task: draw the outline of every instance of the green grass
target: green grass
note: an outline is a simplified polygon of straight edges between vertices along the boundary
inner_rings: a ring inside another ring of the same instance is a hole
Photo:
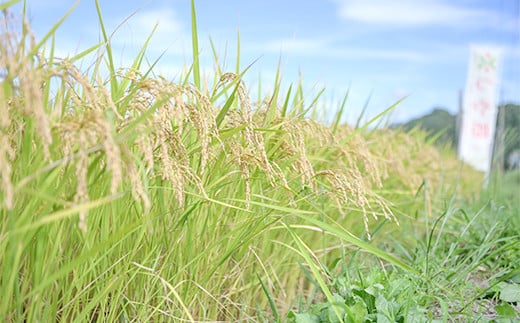
[[[372,129],[394,105],[366,124],[354,128],[340,123],[342,112],[349,107],[346,94],[335,120],[328,126],[313,119],[322,91],[313,96],[304,92],[301,81],[282,92],[279,68],[273,92],[257,102],[251,101],[242,78],[247,69],[229,74],[217,67],[212,84],[201,75],[195,5],[192,1],[193,64],[176,80],[167,80],[152,74],[157,61],[145,68],[146,42],[129,67],[121,69],[114,64],[110,33],[104,26],[101,7],[97,6],[103,41],[66,61],[54,56],[53,36],[62,19],[39,41],[32,41],[29,27],[20,18],[7,14],[0,31],[0,133],[0,316],[9,322],[34,321],[284,321],[323,315],[325,321],[379,320],[415,317],[434,318],[439,307],[447,318],[471,314],[467,300],[493,299],[504,314],[512,311],[516,288],[518,207],[505,203],[512,193],[499,183],[475,201],[482,176],[459,163],[451,154],[437,151],[420,131],[409,134],[382,129]],[[479,273],[491,286],[480,291],[465,285],[472,274]],[[94,53],[98,55],[89,70],[78,70],[74,64]],[[470,207],[463,202],[474,198]]]
[[[454,196],[438,211],[426,217],[436,219],[429,232],[423,236],[400,230],[399,234],[410,234],[415,241],[413,249],[401,241],[380,239],[380,243],[398,251],[420,274],[414,275],[367,266],[367,262],[356,258],[346,263],[342,260],[335,262],[329,270],[335,274],[328,288],[335,293],[325,301],[320,301],[319,294],[306,300],[287,314],[289,322],[328,322],[337,321],[330,309],[340,306],[345,322],[411,322],[450,321],[509,322],[520,320],[520,261],[517,256],[520,252],[520,202],[512,196],[517,196],[520,183],[517,171],[504,175],[494,176],[489,187],[482,192],[477,200],[470,203],[456,200]],[[321,286],[314,286],[320,291]]]

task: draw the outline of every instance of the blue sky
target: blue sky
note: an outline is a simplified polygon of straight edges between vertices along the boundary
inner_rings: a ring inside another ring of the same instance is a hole
[[[458,107],[458,91],[464,88],[467,72],[470,45],[484,44],[503,48],[500,102],[520,102],[520,0],[336,0],[197,0],[196,5],[203,70],[211,76],[214,64],[208,37],[213,40],[225,71],[235,71],[237,34],[240,29],[241,69],[255,62],[245,77],[246,83],[254,94],[261,74],[262,91],[270,91],[280,58],[284,88],[297,81],[301,74],[307,93],[315,93],[325,86],[321,108],[325,118],[333,114],[346,91],[351,89],[346,114],[347,121],[355,120],[369,97],[368,115],[375,115],[402,97],[408,96],[392,115],[393,121],[400,121],[425,114],[438,105],[456,113]],[[157,22],[159,27],[150,45],[147,57],[152,60],[165,53],[155,71],[175,80],[184,66],[191,63],[190,0],[129,0],[125,1],[99,0],[109,31],[117,30],[113,37],[112,45],[119,64],[127,66]],[[95,44],[100,38],[94,0],[82,0],[57,34],[58,56],[67,56]],[[27,0],[30,20],[35,33],[41,37],[75,2],[64,0]]]

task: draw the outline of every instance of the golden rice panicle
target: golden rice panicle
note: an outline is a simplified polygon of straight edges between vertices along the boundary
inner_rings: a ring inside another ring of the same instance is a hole
[[[107,119],[105,111],[110,110],[120,121],[123,119],[118,112],[116,107],[104,85],[98,77],[97,82],[97,86],[93,86],[85,76],[74,66],[65,61],[63,66],[71,77],[75,84],[79,85],[82,91],[83,96],[73,95],[76,103],[72,109],[79,111],[72,112],[80,118],[84,117],[86,122],[83,125],[86,131],[92,133],[92,139],[91,144],[97,144],[99,140],[103,147],[106,157],[107,168],[111,171],[111,182],[110,191],[112,195],[116,193],[122,181],[123,175],[121,155],[119,146],[114,138],[115,125],[112,125]]]
[[[135,92],[131,91],[121,99],[126,101],[130,95],[129,103],[125,105],[127,108],[125,112],[125,121],[119,126],[122,128],[150,109],[155,99],[154,95],[149,92],[154,90],[156,80],[152,79],[142,79],[141,73],[134,69],[128,69],[124,75],[123,71],[119,71],[119,77],[131,80],[137,91]],[[137,135],[136,142],[137,149],[146,165],[146,170],[148,174],[155,174],[154,168],[156,157],[153,150],[158,147],[155,145],[156,127],[160,127],[160,122],[157,122],[157,118],[147,118],[137,124],[136,131]],[[182,123],[178,127],[182,133]],[[155,115],[158,116],[159,112]]]
[[[300,176],[302,185],[306,185],[312,188],[313,191],[317,192],[317,186],[314,180],[315,172],[311,162],[308,160],[305,138],[310,133],[305,130],[309,128],[307,122],[295,118],[287,122],[280,122],[285,135],[290,140],[282,142],[282,150],[290,159],[294,159],[292,167]]]
[[[249,160],[253,157],[245,151],[243,146],[234,142],[235,143],[231,143],[230,147],[233,158],[233,162],[239,167],[241,177],[244,181],[246,206],[248,208],[250,207],[251,193],[251,183],[250,164]]]
[[[180,101],[180,97],[177,97],[177,104],[185,106],[188,113],[188,118],[197,131],[201,146],[201,156],[200,169],[205,169],[210,153],[210,143],[212,138],[218,138],[215,112],[209,99],[206,95],[204,95],[196,88],[192,86],[186,86],[185,91],[192,96],[197,104],[184,104]]]
[[[362,212],[363,222],[368,235],[369,222],[368,214],[377,219],[381,215],[398,223],[389,206],[388,202],[374,192],[374,188],[381,188],[383,184],[384,173],[380,171],[381,163],[377,156],[369,149],[370,145],[362,136],[350,127],[340,127],[334,136],[329,128],[320,129],[321,125],[310,122],[306,132],[306,139],[310,141],[305,145],[310,154],[328,157],[325,159],[319,159],[314,163],[316,178],[322,178],[324,182],[329,184],[329,189],[325,192],[335,201],[341,216],[347,216],[346,208],[351,204]]]
[[[154,166],[155,162],[154,161],[153,142],[150,135],[146,128],[146,123],[142,123],[137,126],[136,130],[139,134],[136,140],[136,145],[137,149],[141,154],[144,162],[146,166],[146,173],[154,175]]]
[[[415,192],[420,185],[425,181],[437,186],[439,182],[439,178],[438,174],[443,172],[443,168],[441,162],[442,158],[437,149],[421,140],[408,134],[387,129],[379,129],[371,139],[377,142],[374,146],[382,147],[386,147],[381,151],[377,151],[376,147],[373,150],[373,154],[378,154],[380,159],[385,161],[386,172],[390,172],[398,176],[392,176],[393,180],[397,179],[411,192]]]
[[[75,166],[75,173],[77,181],[76,193],[74,197],[74,203],[84,203],[88,201],[88,153],[84,151],[80,151],[80,155],[78,160]],[[86,233],[87,229],[86,216],[86,212],[83,208],[79,213],[79,223],[78,225],[79,229]],[[82,132],[78,134],[80,142],[87,142],[86,133]]]
[[[0,144],[0,177],[3,194],[3,204],[7,209],[11,209],[13,205],[14,193],[11,180],[12,162],[16,155],[16,151],[22,147],[16,147],[17,136],[23,132],[28,123],[20,120],[32,120],[41,145],[44,157],[47,161],[50,157],[49,147],[52,142],[50,127],[43,101],[42,92],[40,88],[42,84],[41,58],[36,55],[30,54],[35,45],[35,39],[26,21],[22,18],[21,28],[18,20],[8,10],[2,10],[2,23],[0,27],[0,133],[2,138]]]
[[[371,183],[375,184],[377,188],[383,188],[382,179],[384,178],[383,174],[380,170],[381,166],[379,162],[378,156],[370,149],[370,141],[373,145],[373,142],[370,137],[370,135],[365,135],[369,138],[363,138],[360,134],[356,134],[349,142],[349,149],[352,153],[354,151],[357,153],[355,155],[357,160],[358,168],[362,169],[365,176],[369,179]]]
[[[385,166],[387,162],[381,155],[380,146],[378,142],[378,136],[374,136],[373,133],[364,134],[354,133],[354,129],[347,127],[342,127],[343,138],[349,138],[346,143],[337,146],[340,161],[346,161],[342,168],[348,169],[354,179],[356,178],[357,185],[358,190],[356,196],[363,203],[358,203],[359,206],[367,206],[374,219],[378,219],[377,208],[387,220],[392,220],[398,224],[397,219],[390,209],[388,202],[378,195],[374,193],[374,188],[379,189],[383,187],[383,180],[389,176]],[[365,224],[367,227],[367,220],[365,216]],[[368,211],[364,207],[363,211]]]
[[[10,210],[13,206],[14,196],[14,192],[13,185],[11,179],[11,171],[12,173],[11,163],[14,158],[14,151],[11,146],[11,143],[8,136],[4,125],[1,125],[0,134],[0,168],[1,190],[3,194],[3,204],[6,209]],[[3,91],[1,86],[0,89],[0,100],[3,101]],[[0,105],[0,113],[2,113],[3,107],[1,102]]]
[[[186,150],[178,133],[170,128],[170,129],[163,118],[163,122],[158,122],[158,130],[155,137],[156,143],[159,149],[160,173],[163,179],[168,180],[173,186],[176,198],[181,208],[184,207],[185,193],[184,194],[186,180],[185,171],[189,171],[189,161]]]
[[[201,145],[201,152],[200,165],[205,167],[210,157],[210,141],[216,134],[216,124],[208,97],[191,88],[187,88],[172,83],[163,78],[156,79],[152,78],[136,79],[136,83],[139,89],[136,93],[132,94],[129,107],[128,115],[132,117],[151,109],[155,109],[153,116],[148,123],[143,123],[143,127],[147,127],[146,135],[137,136],[137,146],[147,163],[147,170],[152,171],[155,163],[160,176],[172,184],[175,197],[180,207],[184,207],[186,185],[189,182],[196,186],[203,196],[207,196],[202,184],[202,180],[195,174],[190,164],[192,160],[181,136],[191,129],[195,129]]]
[[[3,86],[0,86],[0,168],[1,190],[3,194],[3,206],[9,210],[13,208],[14,191],[11,176],[12,168],[11,163],[15,156],[15,152],[12,146],[11,138],[10,134],[12,130],[11,127],[10,110],[13,103],[11,99],[5,94]],[[4,65],[4,55],[0,55],[0,71]]]
[[[64,152],[69,155],[78,152],[83,152],[96,145],[101,145],[105,154],[106,160],[106,165],[111,174],[111,181],[110,192],[115,195],[123,177],[122,163],[120,149],[114,137],[114,133],[113,127],[104,114],[107,106],[97,99],[92,100],[96,92],[94,88],[87,81],[74,67],[66,63],[61,68],[66,70],[65,74],[69,74],[71,78],[65,80],[72,82],[68,85],[71,95],[71,104],[66,115],[59,120],[56,124],[56,128],[62,135]],[[83,91],[83,96],[77,94],[74,88],[78,83]]]
[[[143,205],[145,211],[149,210],[151,206],[151,202],[148,195],[145,190],[141,176],[137,164],[134,160],[132,153],[128,148],[122,146],[122,152],[127,156],[125,165],[125,169],[130,181],[131,190],[132,196],[135,201],[141,201]]]
[[[328,169],[317,172],[317,175],[327,180],[330,185],[330,190],[327,192],[338,205],[338,209],[344,218],[347,214],[344,208],[349,205],[355,205],[363,210],[363,219],[365,223],[368,223],[366,208],[371,206],[367,198],[368,193],[364,183],[360,178],[360,174],[358,170],[354,169],[341,169],[338,168],[334,169]]]
[[[119,147],[109,138],[107,133],[106,122],[99,111],[90,110],[76,115],[68,115],[56,124],[56,130],[60,133],[62,140],[62,149],[67,162],[75,164],[75,170],[77,182],[74,202],[79,203],[84,203],[89,200],[87,184],[88,180],[89,156],[89,150],[97,145],[102,145],[106,156],[106,167],[112,171],[111,188],[110,188],[112,195],[117,191],[117,185],[122,181],[122,171],[120,163],[120,156]],[[86,213],[81,211],[79,225],[81,230],[86,231]]]
[[[250,173],[257,167],[264,173],[270,185],[274,187],[278,184],[286,188],[289,186],[286,178],[280,167],[274,161],[270,161],[267,154],[265,141],[263,133],[257,130],[258,126],[255,121],[251,103],[247,89],[242,80],[235,73],[224,73],[221,77],[218,86],[221,86],[230,81],[238,82],[238,86],[237,91],[241,109],[238,111],[229,111],[227,115],[230,127],[238,127],[242,126],[243,130],[234,135],[234,140],[231,144],[231,149],[234,157],[233,162],[238,165],[245,183],[246,197],[247,204],[249,205],[250,193]],[[293,203],[293,197],[289,196],[291,205]]]
[[[368,134],[362,134],[358,132],[351,127],[347,126],[342,126],[337,129],[337,133],[334,140],[334,150],[336,150],[335,158],[342,163],[343,167],[357,169],[363,174],[362,179],[370,186],[374,185],[378,188],[382,188],[382,181],[385,173],[381,171],[381,164],[377,155],[369,148],[374,145],[373,140],[369,139],[370,135]]]
[[[258,163],[255,155],[255,151],[252,147],[254,146],[253,132],[251,127],[252,119],[252,111],[247,108],[250,103],[246,100],[245,87],[243,83],[235,73],[224,73],[221,76],[217,87],[223,86],[227,83],[232,82],[238,82],[238,86],[237,91],[239,95],[240,103],[246,105],[239,110],[229,110],[226,116],[227,122],[226,126],[230,128],[237,128],[242,126],[246,127],[240,133],[234,134],[232,140],[228,141],[232,156],[232,162],[239,167],[240,175],[244,182],[246,207],[250,209],[251,191],[251,172]]]
[[[60,91],[54,105],[53,129],[60,139],[59,152],[63,154],[66,162],[74,165],[77,180],[74,202],[79,203],[86,203],[89,199],[87,183],[88,183],[89,154],[93,151],[102,151],[103,157],[101,167],[106,167],[110,175],[110,194],[117,193],[122,182],[124,169],[120,148],[115,138],[116,127],[122,120],[118,113],[114,103],[99,77],[93,85],[73,64],[66,60],[54,59],[53,65],[46,70],[47,79],[56,78],[60,84]],[[87,230],[85,211],[80,211],[79,228],[83,231]],[[115,121],[108,118],[110,114],[116,116]],[[58,106],[57,102],[63,106]]]
[[[16,109],[12,109],[9,117],[13,118],[12,114],[21,111],[24,117],[30,118],[34,120],[37,134],[41,141],[45,158],[49,160],[50,156],[49,147],[52,143],[52,139],[49,122],[43,101],[42,91],[40,87],[43,83],[42,72],[42,58],[37,55],[29,55],[35,46],[35,39],[27,22],[22,17],[22,30],[17,30],[17,19],[7,11],[3,10],[4,22],[0,27],[0,70],[5,71],[1,78],[3,83],[5,82],[11,90],[10,95],[13,99],[16,95],[20,104]]]

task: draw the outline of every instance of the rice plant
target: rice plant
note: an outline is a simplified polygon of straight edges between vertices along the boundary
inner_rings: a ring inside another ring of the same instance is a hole
[[[334,279],[327,265],[341,256],[345,260],[357,252],[372,255],[377,267],[420,277],[427,275],[406,258],[379,247],[370,239],[378,232],[398,232],[419,206],[416,193],[421,186],[427,208],[438,208],[440,197],[455,189],[469,195],[468,179],[481,180],[477,173],[463,169],[453,156],[444,156],[421,136],[365,126],[355,127],[340,124],[341,113],[330,126],[308,117],[318,98],[305,99],[300,85],[283,94],[278,80],[272,95],[254,103],[241,76],[247,71],[224,72],[217,68],[211,84],[200,73],[195,5],[192,1],[193,64],[176,81],[157,76],[143,66],[146,44],[128,68],[115,67],[110,42],[98,4],[99,23],[104,39],[78,55],[64,59],[54,56],[53,35],[61,21],[56,24],[42,40],[35,39],[23,16],[12,15],[6,2],[0,29],[0,179],[0,265],[0,316],[7,321],[248,321],[281,320],[300,297],[313,294],[317,285],[330,302],[334,297],[329,286]],[[95,62],[87,69],[78,69],[77,62],[95,52]],[[428,220],[416,230],[430,232]],[[342,314],[335,306],[332,313],[342,322]],[[455,188],[451,185],[458,179],[461,184]]]

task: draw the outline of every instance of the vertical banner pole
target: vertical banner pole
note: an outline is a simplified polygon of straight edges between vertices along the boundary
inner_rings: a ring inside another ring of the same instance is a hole
[[[476,169],[485,173],[486,177],[486,183],[490,172],[492,159],[497,115],[499,80],[499,73],[502,53],[500,49],[492,47],[478,46],[472,46],[470,49],[470,61],[463,101],[461,127],[459,137],[458,154],[461,159]]]

